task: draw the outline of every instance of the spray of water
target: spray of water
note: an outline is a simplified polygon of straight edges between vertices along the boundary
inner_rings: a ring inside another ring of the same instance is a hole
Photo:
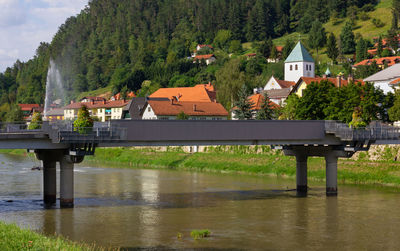
[[[65,104],[64,103],[65,97],[61,76],[60,73],[54,61],[50,60],[49,68],[48,70],[46,84],[46,94],[45,98],[44,117],[46,118],[47,113],[50,109],[53,102],[57,100],[61,100],[61,105]]]

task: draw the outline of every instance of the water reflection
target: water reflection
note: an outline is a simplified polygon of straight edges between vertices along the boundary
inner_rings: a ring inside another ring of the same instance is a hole
[[[267,177],[253,177],[241,175],[222,175],[154,170],[133,170],[90,168],[83,166],[77,167],[75,171],[75,208],[43,210],[41,198],[42,172],[28,172],[31,162],[18,158],[11,159],[0,155],[0,175],[0,220],[17,223],[23,226],[50,234],[61,234],[73,240],[97,243],[106,246],[121,246],[128,250],[202,250],[285,250],[289,249],[300,250],[342,249],[357,250],[395,250],[400,244],[400,240],[396,237],[400,231],[400,215],[396,212],[400,201],[400,194],[397,189],[360,186],[340,186],[339,197],[326,197],[323,183],[311,184],[313,188],[307,197],[299,198],[294,191],[286,189],[295,187],[294,181]],[[195,241],[189,236],[192,229],[209,229],[212,233],[210,238],[200,241]],[[178,232],[184,234],[182,239],[175,238]]]

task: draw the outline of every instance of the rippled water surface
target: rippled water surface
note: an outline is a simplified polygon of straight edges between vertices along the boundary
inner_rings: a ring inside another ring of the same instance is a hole
[[[7,155],[0,155],[0,220],[16,223],[21,226],[49,234],[57,233],[76,241],[93,242],[105,246],[145,249],[149,248],[164,249],[177,249],[262,250],[398,250],[400,245],[400,193],[398,189],[375,186],[349,186],[339,185],[339,196],[335,198],[326,198],[324,183],[310,183],[312,189],[307,198],[297,198],[291,189],[296,186],[293,180],[268,177],[256,177],[241,175],[193,173],[163,170],[140,170],[96,168],[80,165],[75,168],[75,209],[61,209],[57,206],[52,209],[43,209],[42,200],[42,171],[30,171],[32,166],[39,164],[32,159]],[[192,229],[209,229],[212,233],[210,238],[195,241],[189,236]],[[178,233],[184,234],[181,239],[176,238]]]

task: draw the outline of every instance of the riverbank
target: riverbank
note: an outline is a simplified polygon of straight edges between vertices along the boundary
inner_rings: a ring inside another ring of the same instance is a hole
[[[161,151],[156,148],[110,148],[104,149],[100,148],[96,149],[96,156],[86,156],[84,163],[104,167],[127,168],[148,168],[152,169],[161,168],[177,170],[224,173],[236,173],[256,175],[265,175],[294,178],[296,174],[296,163],[294,157],[286,156],[280,151],[273,150],[268,146],[251,147],[245,146],[220,146],[216,147],[207,147],[204,152],[190,153],[185,152],[179,147],[167,148]],[[399,151],[398,147],[382,147],[378,146],[371,149],[368,154],[364,152],[358,153],[351,159],[339,159],[338,166],[338,183],[345,184],[378,184],[396,186],[400,186],[400,162],[395,161],[397,155]],[[321,181],[325,181],[325,159],[317,157],[308,158],[308,178],[312,180]],[[0,153],[5,153],[23,155],[28,154],[23,150],[0,150]]]
[[[83,244],[79,244],[66,240],[61,237],[48,237],[29,230],[19,228],[19,227],[13,224],[6,224],[0,221],[0,250],[63,250],[72,250],[76,251],[85,250],[99,250],[99,248],[94,246],[90,246]]]

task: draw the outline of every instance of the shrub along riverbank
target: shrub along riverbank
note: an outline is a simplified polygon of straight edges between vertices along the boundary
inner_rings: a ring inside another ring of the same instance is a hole
[[[48,237],[26,229],[22,229],[13,224],[7,224],[0,222],[0,249],[5,251],[10,250],[72,250],[76,251],[85,250],[99,250],[99,248],[94,246],[89,246],[85,244],[79,244],[66,240],[61,237]]]

